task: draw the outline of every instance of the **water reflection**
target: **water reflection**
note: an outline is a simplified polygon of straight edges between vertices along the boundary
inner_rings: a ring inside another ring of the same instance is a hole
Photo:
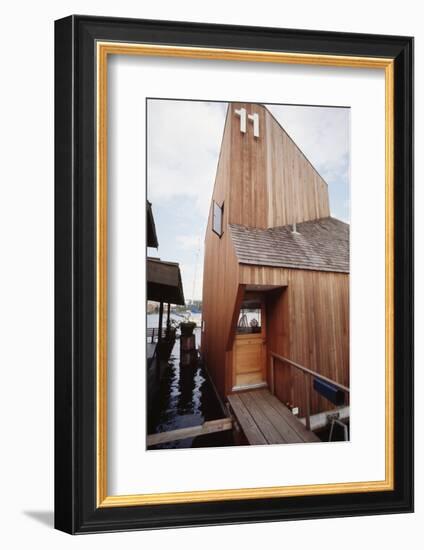
[[[156,433],[200,425],[206,421],[221,418],[226,415],[222,408],[204,368],[201,363],[189,367],[185,366],[181,367],[179,361],[179,340],[177,340],[169,361],[165,368],[155,405],[148,419],[148,434]],[[170,442],[150,447],[148,449],[182,448],[218,446],[225,446],[233,444],[231,432],[221,432],[223,433],[211,434]]]

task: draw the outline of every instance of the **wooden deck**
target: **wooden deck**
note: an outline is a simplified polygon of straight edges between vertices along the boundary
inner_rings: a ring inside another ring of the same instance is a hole
[[[300,420],[290,412],[288,408],[266,389],[260,389],[228,395],[228,401],[237,421],[244,433],[250,445],[257,445],[312,442],[320,442],[319,438],[312,432],[306,429]]]

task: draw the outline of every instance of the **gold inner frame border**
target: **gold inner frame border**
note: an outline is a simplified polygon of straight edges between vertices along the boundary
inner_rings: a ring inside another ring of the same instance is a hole
[[[97,507],[111,507],[202,502],[248,499],[385,491],[394,490],[394,60],[390,58],[381,58],[243,50],[96,41],[97,82],[96,95],[97,106],[96,117],[97,143],[96,156],[97,221],[96,226],[97,237],[96,272],[97,276],[96,315],[97,326],[96,343],[96,378],[97,382],[96,439]],[[107,492],[107,103],[107,64],[109,55],[127,55],[221,60],[360,68],[383,69],[385,74],[385,388],[385,480],[321,484],[208,490],[121,495],[109,496]]]

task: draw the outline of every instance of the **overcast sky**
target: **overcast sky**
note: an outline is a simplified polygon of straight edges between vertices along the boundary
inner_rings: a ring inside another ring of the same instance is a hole
[[[202,291],[203,251],[204,235],[215,176],[228,103],[186,101],[148,100],[147,152],[147,198],[151,201],[159,243],[159,250],[149,249],[149,256],[157,256],[164,260],[180,262],[185,299],[200,299]],[[349,163],[350,109],[279,105],[267,105],[267,107],[304,153],[328,184],[329,188],[331,216],[349,222],[350,213],[349,186]]]

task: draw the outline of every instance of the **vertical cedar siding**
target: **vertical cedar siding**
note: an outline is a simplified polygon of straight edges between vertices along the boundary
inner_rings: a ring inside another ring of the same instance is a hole
[[[209,215],[205,238],[202,320],[205,324],[205,331],[202,335],[201,349],[209,371],[220,394],[224,396],[226,392],[226,360],[227,352],[226,347],[236,300],[238,286],[239,268],[228,227],[231,202],[230,190],[231,170],[231,137],[232,121],[229,110],[226,121]],[[213,215],[212,206],[214,201],[220,205],[224,203],[222,226],[223,233],[221,237],[212,231]]]
[[[344,385],[349,386],[349,275],[344,273],[323,272],[303,269],[303,270],[240,265],[240,283],[245,284],[267,284],[280,285],[284,288],[270,292],[267,296],[268,328],[268,351],[273,351]],[[291,369],[294,382],[290,393],[287,388],[288,367],[276,366],[276,394],[284,402],[289,401],[301,408],[301,416],[305,409],[305,391],[303,375],[295,369]],[[312,413],[331,409],[331,404],[312,391]],[[271,363],[268,356],[268,370]]]
[[[266,165],[263,171],[266,175],[267,189],[267,227],[276,227],[321,218],[328,217],[330,213],[328,192],[326,183],[290,137],[274,118],[269,111],[262,107],[265,114],[266,158]]]

